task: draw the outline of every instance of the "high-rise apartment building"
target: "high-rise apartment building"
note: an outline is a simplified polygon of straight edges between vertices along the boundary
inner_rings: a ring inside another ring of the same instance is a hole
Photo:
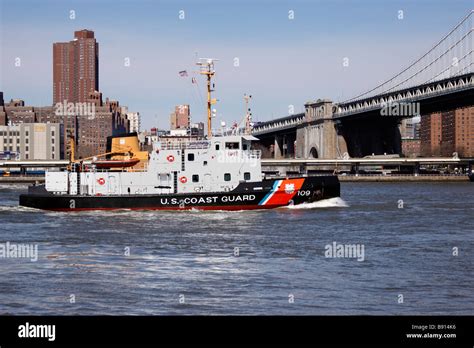
[[[89,30],[84,29],[74,33],[74,40],[65,43],[59,42],[53,44],[53,102],[54,104],[66,101],[74,103],[81,102],[86,102],[91,92],[99,90],[99,74],[98,51],[98,44],[94,36],[94,32]]]

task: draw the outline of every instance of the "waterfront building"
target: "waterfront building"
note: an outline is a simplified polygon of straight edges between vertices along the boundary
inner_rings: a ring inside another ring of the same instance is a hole
[[[18,125],[6,126],[0,126],[0,152],[4,154],[6,153],[15,154],[12,159],[27,160],[57,160],[65,158],[63,148],[64,141],[62,125],[57,123],[23,123]]]
[[[68,103],[61,102],[53,106],[40,107],[32,106],[26,106],[23,100],[13,100],[0,108],[0,125],[16,125],[38,123],[52,124],[57,123],[62,125],[61,131],[63,139],[74,138],[76,149],[76,156],[85,157],[89,157],[106,151],[107,137],[113,135],[124,133],[129,131],[129,122],[125,114],[121,113],[121,108],[118,101],[106,99],[106,103],[102,103],[102,94],[96,90],[89,93],[89,97],[85,103],[88,107],[80,110],[78,109],[68,110]],[[63,141],[61,150],[68,158],[70,154],[70,141]]]
[[[406,139],[402,139],[402,154],[406,157],[420,157],[421,155],[421,151],[420,147],[422,142],[418,139],[404,138]]]
[[[438,156],[452,157],[455,152],[461,157],[474,157],[474,107],[465,107],[449,111],[423,116],[421,119],[420,131],[421,145],[421,153],[423,157]]]
[[[443,113],[442,126],[442,144],[441,151],[443,156],[452,156],[455,152],[461,157],[474,157],[474,107],[469,107],[465,108],[461,108]]]
[[[421,155],[424,157],[441,156],[440,148],[441,150],[441,130],[442,132],[441,117],[442,117],[441,113],[432,113],[432,114],[421,116],[420,135],[420,140],[421,142],[420,147]]]

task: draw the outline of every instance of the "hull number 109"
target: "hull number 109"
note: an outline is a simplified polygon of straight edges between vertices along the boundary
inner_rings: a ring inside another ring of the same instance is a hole
[[[298,196],[302,196],[306,197],[311,195],[311,191],[309,190],[302,190],[298,191]]]

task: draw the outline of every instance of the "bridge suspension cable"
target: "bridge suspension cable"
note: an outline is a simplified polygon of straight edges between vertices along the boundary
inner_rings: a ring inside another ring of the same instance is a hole
[[[390,92],[428,83],[452,77],[466,74],[474,72],[474,61],[473,57],[474,47],[474,25],[474,10],[471,10],[469,14],[462,19],[457,25],[427,52],[396,75],[373,88],[341,103],[347,103],[352,101]]]

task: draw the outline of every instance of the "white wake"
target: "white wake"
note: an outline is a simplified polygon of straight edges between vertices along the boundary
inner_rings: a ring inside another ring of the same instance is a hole
[[[344,207],[349,207],[349,206],[343,199],[339,197],[334,197],[336,198],[332,198],[318,201],[310,203],[302,203],[302,204],[286,206],[285,208],[292,209],[312,209],[323,208]]]

